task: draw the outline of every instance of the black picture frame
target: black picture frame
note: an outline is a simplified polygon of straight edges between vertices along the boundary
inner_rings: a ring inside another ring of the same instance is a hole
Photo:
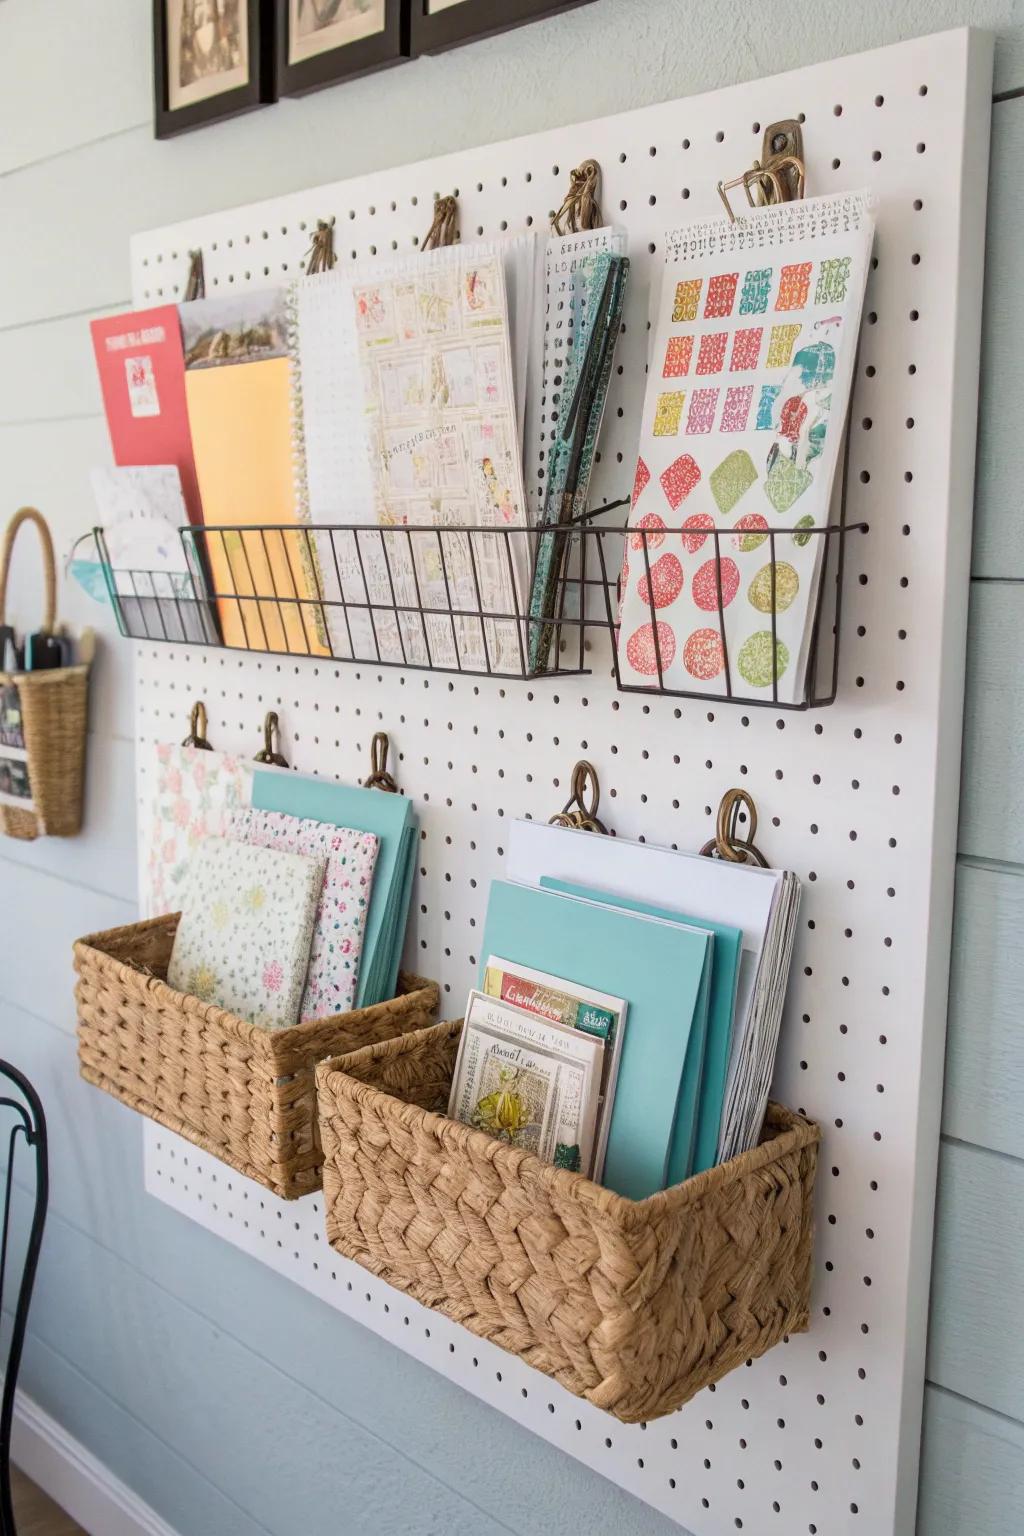
[[[413,56],[437,53],[590,3],[590,0],[563,0],[561,4],[548,0],[466,0],[432,14],[429,9],[430,0],[409,0],[410,18],[410,45]]]
[[[340,44],[308,59],[289,63],[290,15],[290,0],[273,0],[275,17],[276,86],[279,97],[302,95],[400,63],[409,58],[409,24],[407,0],[384,0],[384,26],[380,32],[353,42]]]
[[[170,107],[168,43],[168,0],[153,0],[154,116],[155,138],[165,139],[250,111],[275,100],[273,45],[273,18],[270,0],[244,0],[248,23],[249,78],[244,85],[177,108]]]

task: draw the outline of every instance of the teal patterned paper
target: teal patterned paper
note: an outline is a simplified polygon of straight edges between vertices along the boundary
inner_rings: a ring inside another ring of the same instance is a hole
[[[585,512],[589,482],[606,399],[629,267],[629,259],[605,250],[580,258],[568,283],[573,345],[568,352],[559,397],[561,421],[548,455],[544,503],[538,526],[558,527]],[[529,624],[529,663],[531,671],[546,670],[555,626],[549,621],[557,602],[558,577],[565,558],[566,536],[538,537],[530,608],[531,621],[547,617],[548,622]],[[573,424],[567,420],[578,394],[583,418]],[[562,421],[571,428],[568,438],[563,435]]]
[[[326,867],[325,858],[265,849],[214,837],[206,839],[196,850],[190,862],[183,907],[168,968],[167,983],[175,989],[228,1009],[242,1019],[270,1028],[286,1028],[297,1023],[305,983],[314,925]]]

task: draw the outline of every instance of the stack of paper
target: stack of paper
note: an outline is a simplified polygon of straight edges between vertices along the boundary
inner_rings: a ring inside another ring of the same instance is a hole
[[[355,1006],[369,1006],[394,996],[409,910],[419,828],[412,802],[406,796],[328,782],[315,777],[258,768],[253,777],[252,804],[256,810],[284,812],[290,816],[375,835],[378,845],[369,909],[366,918]]]
[[[572,366],[582,299],[586,292],[593,258],[603,254],[623,256],[626,246],[626,233],[608,226],[563,236],[551,234],[544,243],[540,303],[543,324],[539,360],[533,365],[539,388],[533,378],[525,403],[524,440],[526,494],[533,524],[540,521],[545,501],[548,456],[555,443],[572,395],[564,388],[568,369]]]
[[[484,955],[503,955],[516,964],[534,966],[582,985],[591,985],[628,1000],[629,1011],[611,1114],[602,1183],[628,1198],[643,1199],[691,1173],[698,1097],[706,1033],[714,940],[711,932],[653,918],[528,885],[494,881],[491,888],[483,945]]]
[[[235,809],[229,820],[229,835],[236,840],[256,847],[323,858],[325,870],[318,902],[300,1014],[302,1021],[328,1018],[350,1010],[355,1002],[367,918],[373,889],[378,840],[373,834],[251,807]]]
[[[762,1126],[774,1064],[793,943],[800,892],[799,881],[790,873],[727,863],[618,838],[613,839],[527,821],[515,821],[510,832],[506,868],[508,879],[558,889],[589,890],[606,902],[660,914],[675,913],[678,921],[714,933],[717,975],[713,980],[707,1049],[701,1083],[694,1172],[755,1146]],[[730,973],[735,976],[735,999],[729,1008]]]
[[[305,466],[300,488],[302,516],[313,523],[358,525],[357,533],[314,534],[334,653],[505,672],[521,671],[527,656],[525,625],[470,615],[526,614],[534,590],[536,613],[553,605],[547,570],[540,599],[532,586],[536,547],[517,532],[541,519],[552,495],[561,507],[567,459],[572,458],[573,513],[585,502],[621,305],[624,235],[607,228],[545,241],[531,234],[402,257],[381,258],[299,280],[292,293],[289,338],[297,402],[297,436]],[[610,264],[617,274],[610,304],[599,307]],[[606,322],[604,339],[591,348],[591,323]],[[491,533],[460,534],[463,527],[494,528]]]

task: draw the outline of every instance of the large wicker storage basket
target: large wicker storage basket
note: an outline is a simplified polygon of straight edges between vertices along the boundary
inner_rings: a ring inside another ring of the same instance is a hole
[[[515,1354],[624,1422],[649,1420],[673,1411],[704,1387],[808,1324],[812,1244],[812,1200],[819,1128],[798,1115],[772,1104],[760,1147],[664,1192],[635,1203],[444,1116],[461,1023],[445,1023],[318,1065],[317,1080],[327,1233],[331,1245],[385,1280]]]
[[[18,690],[25,750],[32,800],[30,809],[0,803],[0,833],[30,841],[41,835],[74,836],[81,828],[84,786],[89,666],[81,665],[29,672],[0,673],[0,686],[13,684]],[[52,539],[46,521],[35,508],[23,507],[10,519],[0,551],[0,625],[4,624],[7,584],[15,539],[20,527],[33,523],[39,535],[44,560],[45,610],[41,632],[49,636],[56,632],[56,567]]]
[[[437,1015],[437,984],[411,976],[401,976],[399,996],[378,1005],[276,1031],[253,1025],[216,1006],[173,990],[164,980],[178,920],[178,913],[85,937],[74,944],[80,1073],[84,1078],[289,1200],[320,1188],[322,1156],[317,1128],[314,1065],[323,1058],[431,1024]]]

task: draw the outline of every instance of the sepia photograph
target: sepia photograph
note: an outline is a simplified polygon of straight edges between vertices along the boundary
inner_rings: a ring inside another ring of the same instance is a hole
[[[244,0],[169,0],[167,7],[167,26],[169,106],[174,110],[245,85],[248,79],[248,21]]]
[[[293,64],[377,34],[385,29],[386,0],[289,0],[290,15],[289,46],[289,61]]]
[[[413,56],[439,52],[487,37],[533,21],[544,19],[589,2],[589,0],[562,0],[561,4],[546,0],[410,0],[410,49]]]
[[[270,13],[263,0],[154,0],[153,16],[156,135],[159,139],[246,111],[273,99],[273,41]]]
[[[277,87],[279,95],[298,95],[365,74],[400,61],[407,56],[408,22],[404,0],[279,0],[277,7]]]

